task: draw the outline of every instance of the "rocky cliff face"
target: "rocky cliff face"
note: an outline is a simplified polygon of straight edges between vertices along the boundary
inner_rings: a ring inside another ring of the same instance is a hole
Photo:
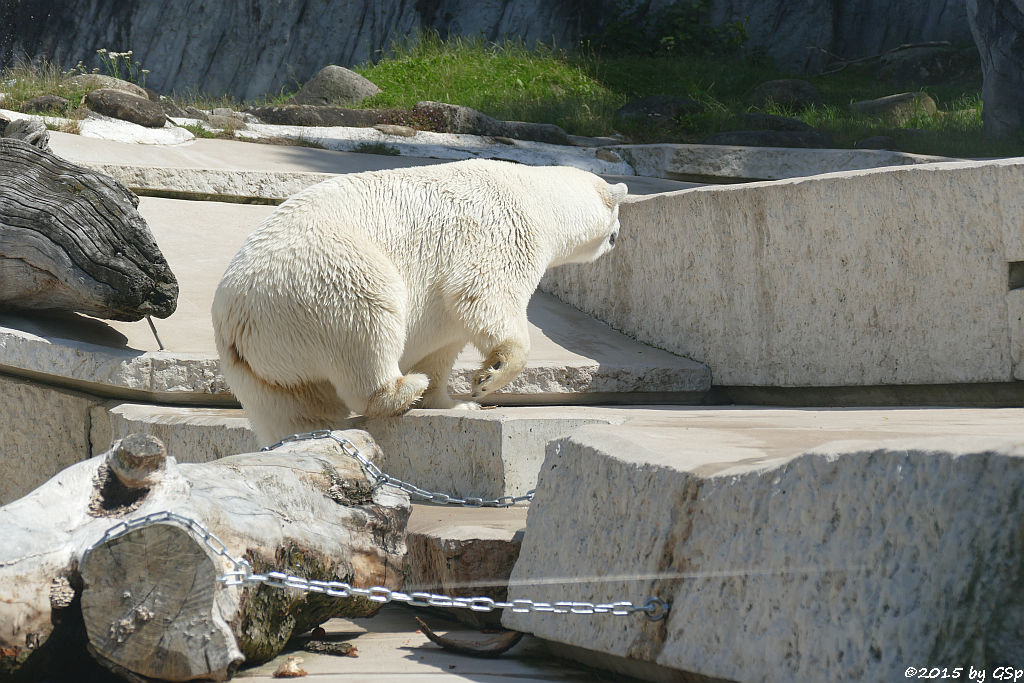
[[[66,68],[81,60],[91,66],[98,65],[96,49],[133,50],[135,59],[151,70],[146,84],[161,92],[196,90],[248,98],[293,87],[327,64],[350,65],[362,63],[419,28],[434,28],[444,35],[481,35],[490,40],[509,38],[571,46],[584,34],[597,27],[617,3],[612,0],[122,0],[0,0],[0,64],[21,56],[58,58]],[[823,54],[813,45],[846,57],[869,55],[905,42],[948,40],[959,43],[971,43],[964,0],[745,0],[711,0],[710,15],[715,22],[747,20],[750,47],[763,49],[785,68],[795,71],[812,70],[823,62]],[[652,9],[675,0],[651,0]]]

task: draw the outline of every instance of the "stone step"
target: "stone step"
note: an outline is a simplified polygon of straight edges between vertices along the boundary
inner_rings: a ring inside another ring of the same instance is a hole
[[[9,374],[32,377],[105,396],[162,403],[210,405],[232,405],[236,403],[219,371],[209,313],[214,291],[228,262],[257,223],[274,208],[267,206],[143,198],[139,207],[180,284],[178,308],[169,319],[154,321],[163,351],[146,321],[130,323],[98,320],[78,315],[0,315],[0,343],[5,346],[0,369]],[[494,404],[626,402],[699,402],[710,385],[710,372],[701,364],[639,343],[547,295],[538,292],[529,306],[532,348],[529,364],[518,379],[494,396]],[[482,358],[472,349],[461,355],[449,389],[455,394],[468,395],[470,378]]]
[[[751,681],[902,680],[910,662],[1004,662],[1024,653],[1024,594],[1020,590],[1024,558],[1024,410],[764,410],[748,409],[669,410],[659,419],[644,417],[619,425],[589,425],[549,445],[509,592],[510,599],[605,602],[657,597],[673,605],[666,620],[503,613],[504,626],[569,645],[568,651],[593,663],[601,652],[618,657],[616,667],[651,680],[667,680],[672,671],[701,679]]]

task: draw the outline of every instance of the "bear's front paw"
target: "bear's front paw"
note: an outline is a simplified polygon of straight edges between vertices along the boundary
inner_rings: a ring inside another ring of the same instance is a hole
[[[455,401],[451,407],[452,409],[463,410],[480,410],[482,406],[478,403],[473,401]]]

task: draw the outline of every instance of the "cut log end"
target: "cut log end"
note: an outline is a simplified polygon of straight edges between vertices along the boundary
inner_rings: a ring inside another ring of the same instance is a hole
[[[211,551],[178,526],[171,524],[157,524],[135,530],[105,543],[83,557],[80,569],[83,582],[82,613],[92,651],[100,660],[148,678],[183,681],[203,676],[225,681],[244,659],[226,623],[221,619],[216,602],[217,575],[222,571]]]

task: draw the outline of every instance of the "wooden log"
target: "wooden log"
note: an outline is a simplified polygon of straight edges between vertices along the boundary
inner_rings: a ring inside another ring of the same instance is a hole
[[[380,605],[363,598],[341,599],[255,584],[228,586],[217,578],[235,567],[228,556],[247,560],[257,572],[280,571],[316,580],[343,581],[355,586],[399,588],[404,578],[405,528],[410,510],[407,495],[390,487],[374,488],[359,464],[330,439],[290,443],[271,452],[238,455],[203,464],[177,464],[154,437],[133,435],[119,441],[106,453],[70,467],[27,496],[0,509],[0,526],[11,540],[0,545],[0,678],[34,679],[51,664],[36,654],[53,652],[51,639],[79,642],[53,627],[53,614],[63,613],[65,623],[84,631],[91,655],[105,667],[133,680],[226,680],[241,662],[258,663],[276,656],[290,638],[334,616],[367,616]],[[380,454],[368,433],[352,430],[338,433],[373,460]],[[172,513],[169,519],[108,533],[116,524],[157,515],[163,511]],[[194,520],[224,543],[205,540],[204,534],[178,520],[178,516]]]
[[[178,284],[142,216],[137,212],[138,196],[113,179],[85,169],[15,138],[0,138],[0,308],[31,310],[48,309],[72,311],[118,320],[138,320],[147,315],[167,318],[176,308]]]

